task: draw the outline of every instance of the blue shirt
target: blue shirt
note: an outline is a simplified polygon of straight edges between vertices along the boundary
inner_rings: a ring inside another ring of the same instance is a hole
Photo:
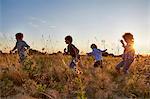
[[[18,51],[19,56],[25,56],[25,46],[26,48],[30,48],[30,47],[26,42],[22,40],[18,40],[16,43],[16,44],[13,50],[17,49]]]
[[[87,54],[94,56],[95,60],[97,61],[102,60],[102,51],[99,49],[93,48],[95,49],[91,50],[93,51]]]

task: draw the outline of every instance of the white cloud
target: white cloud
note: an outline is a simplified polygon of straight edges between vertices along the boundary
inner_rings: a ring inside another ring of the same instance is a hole
[[[48,27],[52,29],[56,28],[56,26],[51,25]]]
[[[30,17],[29,19],[34,20],[38,19],[35,17]]]
[[[48,22],[45,20],[35,17],[32,16],[28,18],[30,19],[29,25],[35,28],[38,28],[40,24],[41,28],[42,27],[44,26],[48,28],[49,29],[55,29],[57,27],[54,25],[48,25]]]
[[[30,20],[35,21],[42,23],[47,23],[46,20],[41,19],[36,17],[30,16],[32,17],[29,17]]]
[[[42,23],[46,23],[46,21],[44,20],[38,20]]]
[[[40,27],[38,25],[33,23],[34,22],[29,22],[28,24],[33,27],[36,28]]]

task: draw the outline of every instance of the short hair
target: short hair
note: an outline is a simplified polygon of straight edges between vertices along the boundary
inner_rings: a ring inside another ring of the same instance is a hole
[[[94,49],[92,48],[97,48],[96,44],[91,44],[91,48]]]
[[[23,33],[18,33],[15,35],[17,39],[23,39]]]
[[[69,35],[65,37],[65,40],[67,40],[71,42],[73,41],[72,37]]]
[[[122,37],[125,39],[135,40],[134,39],[133,34],[129,33],[125,33]]]

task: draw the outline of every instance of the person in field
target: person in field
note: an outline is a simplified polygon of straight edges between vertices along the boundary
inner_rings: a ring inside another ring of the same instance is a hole
[[[15,47],[9,52],[11,53],[16,50],[17,50],[19,55],[20,61],[21,62],[23,62],[26,57],[25,51],[31,47],[24,41],[23,40],[23,33],[17,33],[15,36],[17,41]]]
[[[65,47],[64,52],[64,54],[67,55],[71,55],[72,58],[70,63],[69,67],[73,69],[78,73],[81,72],[77,69],[77,65],[80,59],[79,50],[76,46],[75,48],[75,45],[72,44],[73,39],[71,39],[73,38],[69,35],[65,37],[65,41],[67,45],[68,43],[67,50]]]
[[[103,57],[102,59],[102,53],[107,51],[107,49],[103,50],[98,49],[96,45],[97,44],[92,44],[91,46],[92,52],[88,53],[87,54],[87,55],[92,56],[94,56],[95,61],[94,66],[95,67],[101,67],[102,69],[102,61]]]
[[[123,55],[122,56],[122,60],[116,67],[117,72],[120,73],[120,68],[123,67],[123,71],[126,75],[128,72],[128,70],[130,66],[133,62],[135,57],[135,50],[133,46],[134,44],[134,38],[132,34],[130,33],[126,33],[122,36],[124,40],[125,41],[121,40],[119,41],[121,42],[124,49]]]

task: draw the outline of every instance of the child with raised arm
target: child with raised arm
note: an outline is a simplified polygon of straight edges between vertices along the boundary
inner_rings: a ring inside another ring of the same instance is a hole
[[[25,51],[31,47],[24,41],[23,40],[23,33],[17,33],[15,36],[17,41],[15,47],[9,52],[11,53],[17,49],[19,55],[20,61],[21,62],[23,62],[26,57]]]
[[[87,55],[91,55],[94,56],[95,61],[94,66],[95,67],[101,67],[102,69],[102,54],[104,51],[105,53],[107,49],[103,50],[98,49],[96,45],[94,44],[91,45],[92,52],[88,53],[87,54]]]
[[[135,49],[133,48],[134,42],[134,38],[132,34],[130,33],[126,33],[122,36],[124,40],[124,41],[122,40],[119,41],[121,42],[124,49],[124,51],[122,57],[123,60],[116,66],[117,73],[118,71],[120,74],[120,68],[123,67],[123,71],[126,75],[128,72],[128,70],[130,66],[134,60],[135,54]],[[125,43],[123,42],[125,41]]]
[[[72,59],[70,65],[69,64],[70,68],[76,69],[74,70],[77,71],[78,73],[78,71],[77,67],[76,67],[79,60],[80,60],[79,51],[77,48],[78,47],[75,47],[72,43],[73,40],[71,36],[69,36],[69,35],[65,37],[65,41],[67,45],[68,43],[67,50],[65,47],[64,52],[64,54],[67,54],[72,56]]]

